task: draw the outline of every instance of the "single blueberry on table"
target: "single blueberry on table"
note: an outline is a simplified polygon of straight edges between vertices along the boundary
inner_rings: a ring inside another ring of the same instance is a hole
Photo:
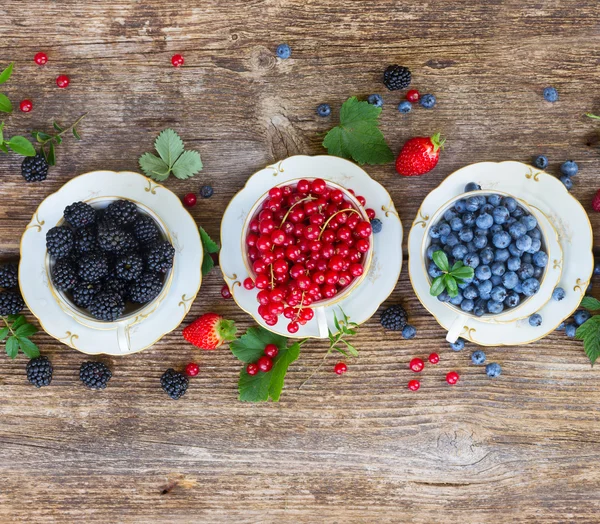
[[[500,249],[496,249],[495,253],[495,257],[494,260],[500,262],[506,262],[510,256],[510,252],[507,249],[504,248]]]
[[[565,325],[565,334],[570,338],[574,338],[576,334],[577,326],[577,325],[573,323],[570,323]]]
[[[455,217],[450,220],[450,226],[452,230],[453,231],[457,232],[460,231],[463,227],[463,223],[462,221],[459,217]]]
[[[576,325],[579,326],[586,322],[591,316],[591,314],[586,310],[578,310],[574,315],[574,320]]]
[[[329,104],[324,103],[319,105],[318,104],[316,111],[319,117],[326,117],[330,115],[331,113],[331,108]]]
[[[484,300],[489,300],[491,296],[491,291],[493,287],[493,286],[490,280],[485,280],[484,282],[480,283],[477,287],[479,293],[479,297]]]
[[[490,267],[487,265],[479,265],[475,270],[475,276],[480,280],[486,280],[490,279],[492,275]]]
[[[458,338],[455,343],[450,343],[450,348],[454,351],[460,351],[464,349],[465,345],[465,340],[461,338]]]
[[[548,262],[548,255],[543,251],[537,251],[533,256],[533,264],[539,267],[546,267],[546,266]]]
[[[570,177],[575,176],[578,172],[578,164],[572,160],[567,160],[561,165],[560,170],[562,174],[568,177]]]
[[[534,278],[528,278],[522,282],[523,294],[527,296],[532,296],[539,291],[540,285],[539,281]]]
[[[370,221],[372,232],[375,234],[382,232],[383,224],[380,219],[375,218]]]
[[[411,102],[407,101],[403,101],[398,104],[397,108],[399,112],[404,114],[408,113],[412,110],[412,106]]]
[[[557,101],[559,98],[558,91],[553,87],[550,86],[543,89],[543,96],[545,100],[552,103]]]
[[[508,294],[506,289],[504,287],[500,286],[495,286],[491,291],[490,295],[492,300],[499,302],[504,302]]]
[[[404,339],[411,339],[415,338],[416,334],[416,329],[414,326],[410,325],[406,325],[402,330],[402,335]]]
[[[523,281],[533,277],[534,273],[534,269],[533,265],[525,263],[522,263],[520,268],[516,271],[518,277]]]
[[[517,274],[513,271],[508,271],[502,276],[502,280],[503,286],[507,289],[512,289],[518,284],[519,280]]]
[[[486,360],[486,356],[484,352],[480,350],[476,350],[478,351],[473,352],[471,356],[471,359],[474,365],[479,365],[483,364]]]
[[[520,269],[522,262],[520,258],[518,257],[510,257],[507,261],[507,267],[509,271],[517,271]]]
[[[496,194],[492,194],[487,197],[487,202],[493,206],[494,207],[500,206],[502,198],[500,195]]]
[[[493,235],[492,240],[492,244],[497,248],[503,249],[508,247],[511,242],[511,236],[506,231],[502,231]]]
[[[434,107],[436,103],[436,97],[432,94],[425,94],[421,96],[420,101],[419,101],[421,106],[427,109],[430,109]]]
[[[543,155],[538,155],[534,160],[534,164],[537,168],[541,169],[545,169],[548,165],[548,161],[547,157]]]
[[[499,364],[495,363],[491,363],[487,365],[486,366],[486,373],[489,378],[496,378],[501,375],[501,367]]]
[[[464,299],[461,303],[460,305],[461,309],[465,312],[472,312],[474,307],[474,303],[472,299]]]
[[[372,94],[367,97],[367,101],[368,103],[377,107],[382,107],[383,103],[383,98],[378,94]]]
[[[285,43],[283,44],[279,44],[276,50],[276,53],[279,58],[284,59],[288,59],[291,55],[291,49],[289,45]]]
[[[465,192],[469,192],[479,190],[481,190],[481,186],[477,184],[474,182],[470,182],[465,186],[464,190]]]
[[[515,211],[517,209],[518,205],[516,200],[512,197],[503,197],[502,202],[502,206],[507,208],[507,210],[511,213]]]
[[[564,299],[566,295],[565,290],[561,287],[556,287],[553,292],[552,295],[552,299],[556,301],[560,301]]]
[[[571,190],[572,188],[573,183],[570,177],[568,176],[564,175],[560,177],[560,181],[564,184],[567,189],[567,190]]]
[[[504,306],[502,302],[499,302],[492,299],[487,302],[487,309],[489,313],[494,314],[499,314],[503,312]]]
[[[520,303],[520,296],[514,291],[510,291],[507,295],[506,299],[504,300],[504,304],[508,307],[513,308],[519,305]]]
[[[529,317],[529,325],[533,327],[537,327],[541,326],[542,322],[542,317],[539,313],[535,313]]]
[[[467,226],[463,226],[458,233],[459,239],[463,242],[471,242],[473,239],[473,230]]]

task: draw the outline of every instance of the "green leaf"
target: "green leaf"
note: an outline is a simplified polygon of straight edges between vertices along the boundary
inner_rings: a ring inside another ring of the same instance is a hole
[[[46,133],[42,132],[34,132],[35,134],[34,138],[40,143],[43,142],[50,140],[52,137],[52,136]]]
[[[218,253],[220,248],[217,243],[213,241],[206,231],[205,231],[203,227],[199,226],[199,230],[203,247],[203,249],[209,253]]]
[[[24,325],[27,323],[26,318],[22,315],[20,315],[16,317],[11,326],[13,330],[15,330]]]
[[[450,268],[449,267],[449,262],[447,256],[445,252],[441,250],[436,250],[433,254],[432,258],[437,267],[443,271],[448,272]]]
[[[453,264],[453,265],[451,269],[451,273],[452,272],[464,266],[463,262],[459,260]]]
[[[472,278],[474,275],[474,269],[468,266],[463,266],[452,271],[451,274],[453,277],[458,278],[462,280]]]
[[[595,298],[589,296],[585,296],[581,302],[580,306],[591,311],[596,311],[600,310],[600,301]]]
[[[339,321],[335,312],[336,311],[333,311],[334,319],[334,324],[339,333],[340,330],[341,332],[341,328],[339,322]]]
[[[13,323],[20,317],[24,315],[13,314],[12,315],[8,315],[7,319],[9,323]]]
[[[577,339],[583,340],[584,344],[584,350],[590,361],[593,367],[593,365],[600,355],[600,315],[594,315],[583,324],[577,328],[576,335]]]
[[[3,341],[7,336],[9,332],[9,328],[7,327],[3,327],[5,328],[0,329],[0,341]]]
[[[456,297],[458,294],[458,289],[457,284],[455,279],[452,275],[448,274],[447,274],[443,276],[444,282],[444,283],[450,297]]]
[[[24,137],[20,136],[13,136],[7,143],[8,147],[18,154],[25,156],[35,156],[36,152],[34,147],[29,140]]]
[[[26,324],[19,327],[19,328],[15,330],[15,334],[20,337],[29,337],[38,332],[38,330],[34,325],[30,324]],[[14,331],[14,326],[13,329]]]
[[[170,173],[170,168],[162,159],[157,157],[151,153],[144,153],[139,159],[139,164],[143,172],[149,177],[159,182],[167,179]]]
[[[210,273],[210,272],[214,267],[214,262],[210,254],[206,252],[204,252],[203,257],[201,268],[202,274],[203,277]]]
[[[9,151],[5,144],[4,143],[0,143],[0,151],[1,149],[4,153],[8,153]]]
[[[286,346],[288,340],[284,337],[271,332],[261,327],[252,327],[247,330],[245,334],[230,343],[230,348],[235,357],[246,363],[251,363],[256,361],[262,355],[267,344],[275,344],[281,352]]]
[[[289,347],[282,349],[275,359],[273,367],[271,371],[271,379],[269,389],[269,396],[274,402],[278,402],[284,385],[284,381],[289,365],[299,358],[300,350],[300,343],[295,343]]]
[[[19,348],[19,342],[17,338],[14,336],[12,336],[7,339],[6,344],[6,352],[9,357],[13,359],[17,356]]]
[[[81,140],[81,137],[78,132],[76,128],[74,126],[72,129],[72,133],[76,140]]]
[[[53,125],[54,129],[59,132],[62,132],[63,130],[63,128],[55,121],[54,120]]]
[[[600,116],[595,115],[590,113],[586,113],[585,116],[590,117],[588,118],[596,119],[600,120]]]
[[[55,153],[55,147],[53,142],[50,142],[49,150],[46,159],[48,163],[50,166],[54,166],[56,162]]]
[[[23,337],[18,337],[18,342],[21,349],[26,356],[30,358],[37,358],[40,354],[38,346],[27,338]]]
[[[241,372],[238,384],[239,397],[239,401],[254,402],[268,401],[269,397],[269,390],[271,383],[271,375],[274,370],[264,373],[265,372],[260,372],[254,375],[249,375],[244,367]]]
[[[203,166],[200,155],[197,151],[188,150],[183,152],[172,167],[172,174],[179,179],[186,179],[191,177],[201,171]]]
[[[160,133],[155,141],[155,147],[159,155],[164,162],[170,168],[174,165],[176,161],[184,151],[184,145],[182,140],[174,130],[170,129],[165,129]]]
[[[3,123],[5,122],[1,122],[0,125],[0,143],[1,145],[4,141],[3,130],[5,124]]]
[[[58,136],[55,136],[54,139],[57,145],[60,145],[62,142],[62,137]]]
[[[354,348],[355,347],[348,342],[349,341],[343,340],[342,341],[347,347],[350,354],[355,357],[358,357],[359,355],[358,351]]]
[[[340,124],[329,131],[325,137],[323,144],[329,154],[355,160],[359,164],[382,164],[393,161],[394,156],[378,126],[378,118],[381,112],[381,108],[370,104],[365,101],[360,101],[355,97],[351,97],[343,103],[340,113]]]
[[[9,79],[11,75],[13,70],[14,64],[12,61],[0,74],[0,84],[4,83]]]
[[[0,93],[0,112],[11,113],[13,108],[9,98],[5,95],[2,93]]]
[[[445,287],[444,280],[444,275],[437,277],[433,280],[430,290],[430,294],[433,296],[437,296],[436,297],[441,294]]]

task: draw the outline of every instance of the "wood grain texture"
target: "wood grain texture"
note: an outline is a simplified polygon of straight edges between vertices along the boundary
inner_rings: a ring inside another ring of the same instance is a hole
[[[503,365],[503,376],[493,382],[469,362],[470,349],[458,354],[447,350],[443,331],[417,302],[405,271],[388,303],[403,302],[419,332],[414,342],[382,331],[376,317],[362,328],[356,342],[362,353],[344,377],[332,376],[335,357],[303,388],[298,387],[320,362],[327,345],[311,341],[291,368],[280,403],[248,406],[235,400],[239,365],[226,348],[202,354],[183,342],[179,328],[146,352],[121,359],[106,359],[115,374],[106,392],[89,392],[78,383],[78,367],[87,358],[41,333],[35,339],[55,364],[53,386],[36,391],[25,382],[25,359],[0,357],[0,522],[476,522],[597,522],[600,500],[598,372],[590,368],[580,344],[557,333],[526,347],[487,349],[488,358]],[[3,88],[14,102],[31,97],[35,111],[6,118],[9,133],[48,128],[54,118],[67,123],[88,110],[80,143],[67,139],[58,150],[58,164],[46,182],[27,186],[19,176],[20,158],[3,155],[0,165],[0,258],[18,257],[20,235],[40,201],[75,175],[96,169],[137,170],[137,159],[163,127],[175,127],[190,148],[200,149],[206,169],[192,181],[169,180],[167,186],[180,195],[210,182],[216,195],[191,210],[196,220],[215,238],[227,203],[255,170],[292,154],[322,154],[321,135],[337,121],[340,104],[351,95],[384,94],[382,129],[395,152],[407,137],[441,131],[449,138],[437,169],[420,179],[399,179],[390,165],[367,168],[391,192],[407,232],[423,198],[451,172],[471,162],[513,160],[528,162],[539,153],[548,155],[552,174],[570,157],[581,165],[573,193],[590,211],[600,162],[595,136],[599,125],[581,115],[600,106],[598,88],[600,57],[600,14],[596,0],[449,2],[323,0],[184,1],[179,2],[108,0],[104,2],[5,0],[0,8],[1,63],[16,61],[14,77]],[[411,67],[416,89],[437,95],[437,108],[400,115],[395,108],[402,94],[385,92],[379,77],[389,62]],[[252,319],[218,294],[223,281],[216,269],[206,280],[186,322],[211,309],[237,320],[243,330]],[[194,358],[203,368],[182,401],[171,402],[159,388],[159,377],[167,367],[180,367]],[[440,365],[426,368],[418,394],[406,391],[410,358],[440,352]],[[547,84],[559,88],[560,102],[549,105],[540,94]],[[275,59],[276,44],[286,41],[294,48],[291,60]],[[317,118],[314,108],[323,101],[334,107],[330,119]],[[452,369],[462,374],[460,383],[449,390],[443,376]],[[62,72],[72,78],[69,89],[57,90],[53,79]],[[42,49],[51,57],[46,67],[35,66],[31,57]],[[186,57],[183,69],[171,68],[170,56],[178,51]],[[598,240],[600,219],[590,212]]]

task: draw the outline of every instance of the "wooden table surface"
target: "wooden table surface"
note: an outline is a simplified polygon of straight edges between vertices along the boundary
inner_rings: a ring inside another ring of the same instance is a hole
[[[361,353],[342,378],[331,373],[335,357],[301,390],[298,385],[317,367],[328,345],[314,341],[304,346],[299,360],[291,366],[280,403],[248,405],[236,400],[239,365],[226,347],[202,353],[183,341],[180,327],[147,351],[125,358],[107,358],[114,376],[105,392],[88,392],[78,381],[78,368],[86,357],[42,333],[34,338],[55,366],[53,385],[36,391],[25,380],[25,357],[0,357],[0,521],[5,522],[519,522],[598,522],[600,486],[600,378],[583,353],[582,344],[557,333],[529,346],[487,349],[488,358],[503,365],[503,375],[494,381],[468,362],[473,345],[460,354],[448,350],[443,331],[419,303],[410,286],[406,266],[388,304],[403,303],[419,333],[413,342],[383,331],[376,316],[361,328],[355,342]],[[322,154],[322,133],[337,122],[340,104],[351,95],[383,94],[382,129],[394,152],[411,136],[442,131],[448,140],[437,169],[419,179],[400,179],[391,164],[366,168],[392,195],[407,233],[422,199],[454,170],[472,162],[514,160],[529,162],[535,154],[547,154],[552,174],[569,157],[580,163],[573,193],[584,204],[599,235],[600,218],[590,209],[600,163],[595,137],[599,124],[582,116],[588,110],[600,111],[600,13],[596,0],[474,2],[269,0],[182,2],[107,0],[102,2],[7,0],[0,7],[1,65],[16,61],[13,78],[1,88],[15,102],[29,97],[35,106],[31,114],[16,112],[5,120],[10,133],[49,128],[53,118],[65,123],[88,111],[80,143],[68,138],[58,149],[58,163],[44,183],[26,185],[20,175],[20,156],[2,156],[0,167],[0,258],[17,258],[20,236],[40,201],[76,175],[97,169],[137,170],[137,160],[161,129],[172,126],[204,158],[205,170],[190,181],[169,180],[166,186],[181,196],[210,182],[216,194],[193,208],[194,219],[216,238],[225,206],[255,170],[293,154]],[[390,62],[409,66],[417,89],[438,95],[435,110],[416,109],[405,117],[395,109],[403,94],[386,91],[379,78]],[[253,324],[250,317],[219,295],[223,280],[216,269],[206,279],[185,324],[210,309],[236,320],[242,330]],[[171,402],[158,385],[165,368],[181,367],[193,359],[203,368],[181,401]],[[407,391],[410,358],[440,352],[441,363],[424,374],[418,394]],[[557,86],[561,101],[549,105],[540,94],[546,85]],[[280,61],[273,52],[281,41],[292,45],[292,59]],[[333,105],[331,118],[317,118],[314,108],[323,101]],[[449,389],[443,378],[450,369],[461,373],[461,383]],[[31,59],[40,49],[49,53],[49,64],[38,68]],[[71,77],[69,89],[59,90],[53,80],[61,72]],[[169,63],[173,53],[183,53],[186,65],[176,70]]]

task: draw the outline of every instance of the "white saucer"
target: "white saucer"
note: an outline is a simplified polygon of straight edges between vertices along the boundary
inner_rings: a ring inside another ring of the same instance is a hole
[[[67,183],[57,192],[49,196],[41,203],[21,239],[21,259],[19,267],[19,286],[28,308],[35,315],[46,332],[72,348],[87,354],[123,355],[138,352],[152,345],[179,325],[186,315],[200,288],[201,282],[201,265],[203,253],[198,227],[177,196],[167,189],[142,175],[131,172],[96,171],[76,177]],[[54,292],[49,283],[45,234],[62,219],[64,208],[76,201],[103,200],[101,199],[124,198],[134,202],[162,224],[176,251],[171,275],[159,297],[130,317],[113,323],[103,323],[86,319]]]
[[[505,323],[486,323],[471,317],[466,321],[460,336],[474,343],[485,346],[519,345],[536,341],[551,332],[577,309],[592,276],[594,261],[592,250],[593,236],[590,222],[584,209],[557,178],[525,164],[510,161],[500,163],[484,162],[467,166],[450,175],[434,190],[424,200],[413,223],[409,236],[409,273],[412,285],[421,303],[445,329],[449,329],[457,314],[429,294],[429,284],[422,268],[422,245],[425,229],[435,212],[454,196],[464,193],[465,184],[475,182],[486,190],[497,190],[514,195],[542,212],[557,231],[563,254],[562,262],[550,260],[553,269],[563,267],[559,285],[565,289],[566,297],[560,302],[550,300],[538,310],[544,320],[539,328],[530,326],[527,318]]]
[[[335,333],[333,313],[339,314],[340,307],[355,323],[361,324],[368,320],[393,291],[400,274],[402,263],[402,244],[403,232],[400,220],[390,196],[385,189],[358,166],[349,161],[333,156],[294,156],[267,167],[251,176],[242,190],[236,194],[226,209],[221,226],[221,241],[220,266],[226,281],[237,304],[266,329],[290,338],[323,338],[328,335],[318,328],[317,315],[292,336],[287,330],[287,320],[282,315],[275,326],[267,326],[258,313],[257,289],[247,290],[240,284],[248,276],[241,250],[241,239],[243,226],[248,213],[259,198],[273,186],[293,179],[317,177],[334,182],[365,197],[367,201],[367,207],[374,209],[383,224],[382,232],[374,235],[374,253],[370,268],[365,279],[349,296],[332,305],[324,307],[324,312],[327,326]]]

